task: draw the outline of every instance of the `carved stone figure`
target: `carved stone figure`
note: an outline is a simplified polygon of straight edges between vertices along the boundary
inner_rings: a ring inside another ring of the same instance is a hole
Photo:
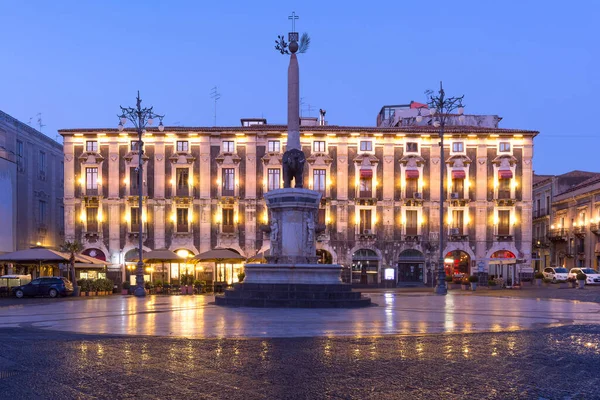
[[[314,216],[309,214],[307,220],[306,227],[307,225],[307,241],[306,248],[310,250],[311,250],[314,243],[315,224],[314,220]]]
[[[270,234],[271,246],[273,248],[278,239],[279,229],[278,222],[275,220],[274,219],[271,223],[271,230]]]
[[[282,162],[283,172],[284,188],[290,188],[292,179],[295,181],[295,188],[303,188],[303,170],[305,161],[306,161],[304,153],[298,149],[290,149],[284,153]]]

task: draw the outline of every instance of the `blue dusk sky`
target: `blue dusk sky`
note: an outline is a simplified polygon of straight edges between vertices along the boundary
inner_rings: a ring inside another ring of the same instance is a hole
[[[380,106],[425,100],[424,90],[437,88],[441,79],[448,95],[465,95],[466,113],[496,114],[502,117],[501,127],[540,130],[535,142],[534,170],[541,174],[560,174],[574,169],[600,171],[597,154],[600,141],[598,101],[600,90],[597,22],[600,18],[600,1],[425,1],[366,2],[328,1],[66,1],[0,0],[0,32],[2,55],[0,62],[0,109],[37,128],[37,113],[41,113],[44,133],[55,138],[57,129],[116,127],[119,105],[133,106],[138,88],[146,105],[153,105],[156,112],[166,114],[164,125],[213,126],[214,103],[210,97],[211,87],[218,86],[217,126],[238,126],[243,117],[266,117],[269,123],[286,123],[286,82],[288,58],[274,51],[275,36],[292,30],[287,17],[293,10],[300,16],[296,30],[311,35],[311,49],[299,57],[303,115],[317,116],[319,107],[326,109],[329,124],[374,126]]]

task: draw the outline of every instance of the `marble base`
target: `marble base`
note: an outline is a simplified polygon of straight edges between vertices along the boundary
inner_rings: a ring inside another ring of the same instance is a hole
[[[320,285],[341,284],[341,274],[342,266],[334,264],[245,264],[245,275],[244,283],[260,284],[267,283],[290,284],[307,284]]]
[[[277,283],[269,284],[249,283],[245,281],[241,283],[235,284],[233,289],[226,290],[223,296],[215,296],[215,304],[222,306],[275,308],[355,308],[371,306],[371,298],[362,296],[361,293],[352,291],[350,284],[333,284],[329,285],[321,284],[281,284]]]

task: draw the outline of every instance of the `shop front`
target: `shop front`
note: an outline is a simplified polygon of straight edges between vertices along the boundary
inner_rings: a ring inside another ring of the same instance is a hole
[[[507,250],[500,250],[493,253],[489,262],[488,271],[488,279],[500,281],[504,285],[507,287],[511,287],[519,282],[517,267],[517,260],[515,254]]]
[[[368,249],[360,249],[355,252],[352,257],[352,284],[373,285],[378,285],[379,265],[380,261],[375,251]]]
[[[399,256],[398,261],[398,283],[407,283],[424,282],[424,276],[423,276],[425,261],[424,255],[420,251],[413,249],[403,251]]]
[[[468,253],[460,250],[455,250],[447,253],[444,260],[444,264],[445,272],[447,276],[452,276],[454,280],[458,280],[462,279],[470,274],[469,267],[471,263],[471,258]]]

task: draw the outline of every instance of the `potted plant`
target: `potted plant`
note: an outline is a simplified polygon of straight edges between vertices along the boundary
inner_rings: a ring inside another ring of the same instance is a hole
[[[587,276],[583,273],[579,272],[576,277],[578,282],[578,288],[580,289],[584,289]]]
[[[461,281],[461,290],[469,290],[470,286],[469,278],[466,275]]]
[[[157,294],[159,294],[163,293],[163,282],[160,280],[158,280],[154,282],[155,290]]]
[[[535,282],[536,286],[540,287],[544,278],[544,277],[543,273],[539,272],[536,272],[534,278],[535,276]]]
[[[189,282],[191,277],[186,274],[183,274],[181,277],[180,281],[181,287],[181,294],[186,295],[184,294],[188,294],[188,288]]]
[[[245,272],[241,272],[237,274],[238,280],[238,282],[242,283],[245,278]]]
[[[152,291],[154,287],[152,283],[150,282],[145,282],[144,286],[147,292],[151,294],[152,294]]]
[[[488,280],[488,288],[492,290],[499,290],[501,287],[497,285],[496,281],[494,280]]]
[[[122,295],[128,295],[131,286],[129,281],[124,281],[122,285]]]
[[[472,291],[475,291],[477,287],[477,284],[479,280],[478,276],[472,275],[468,277],[468,282],[469,280],[470,286]]]
[[[113,281],[109,279],[105,279],[105,288],[107,292],[107,295],[109,295],[113,294],[115,287],[115,286]]]
[[[195,280],[193,283],[194,288],[196,289],[196,293],[201,294],[203,289],[203,282],[199,280]]]

